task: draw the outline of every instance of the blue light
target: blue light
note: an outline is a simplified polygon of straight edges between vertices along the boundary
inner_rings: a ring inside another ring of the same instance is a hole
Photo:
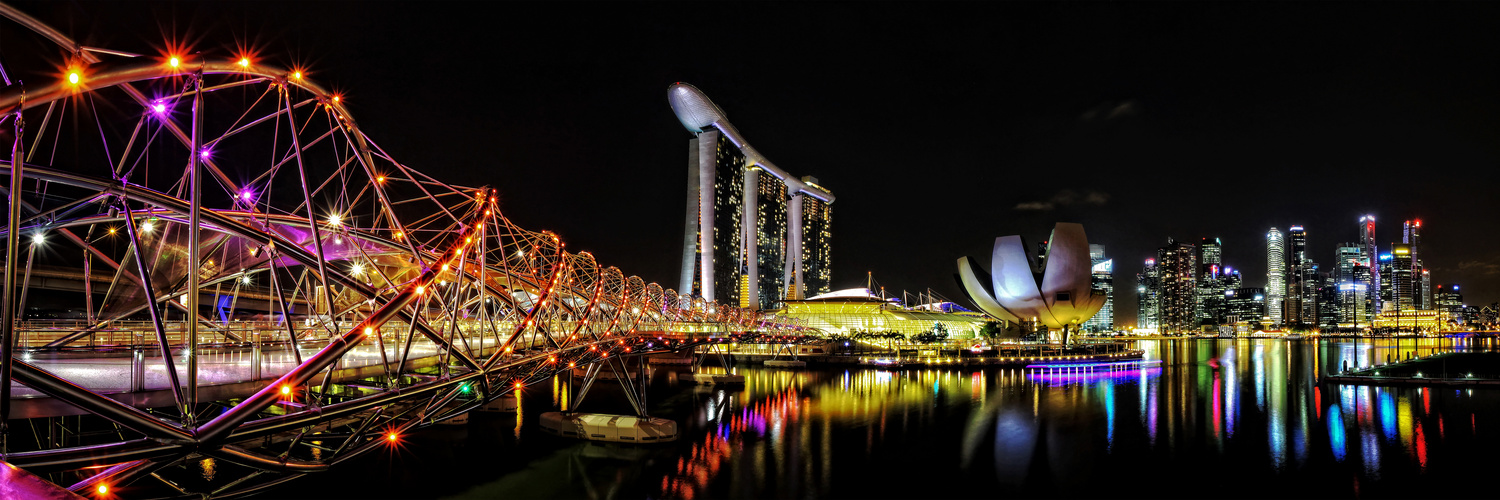
[[[1333,405],[1330,409],[1327,416],[1331,449],[1335,459],[1340,462],[1344,460],[1346,453],[1346,437],[1342,413],[1339,405]]]
[[[1392,255],[1390,254],[1381,254],[1379,258],[1381,260],[1390,260],[1392,259]]]

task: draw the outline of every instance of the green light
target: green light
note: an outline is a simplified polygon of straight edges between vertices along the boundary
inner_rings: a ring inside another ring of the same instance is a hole
[[[467,394],[471,392],[471,389],[469,384],[465,383],[466,384],[461,384],[460,388],[462,393]]]

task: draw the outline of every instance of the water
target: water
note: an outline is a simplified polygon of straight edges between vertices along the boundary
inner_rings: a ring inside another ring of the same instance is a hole
[[[675,444],[644,447],[587,443],[541,434],[535,416],[565,398],[566,382],[528,388],[519,414],[479,414],[465,427],[435,428],[407,438],[398,450],[378,452],[272,491],[274,497],[643,498],[893,498],[1043,496],[1216,497],[1331,497],[1494,496],[1477,486],[1500,461],[1500,389],[1386,388],[1316,384],[1317,375],[1392,358],[1476,347],[1437,341],[1376,342],[1248,340],[1143,341],[1139,343],[1161,367],[1101,376],[1040,376],[1016,369],[942,369],[887,371],[857,368],[791,371],[741,367],[747,386],[728,390],[677,384],[659,371],[651,390],[652,415],[677,419],[685,437]],[[622,397],[595,389],[582,411],[623,412],[628,408]]]

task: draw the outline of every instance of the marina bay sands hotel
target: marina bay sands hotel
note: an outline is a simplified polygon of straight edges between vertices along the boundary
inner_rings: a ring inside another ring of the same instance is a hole
[[[830,279],[830,213],[834,197],[811,176],[796,178],[767,160],[729,123],[723,111],[694,86],[679,82],[668,87],[668,101],[680,121],[696,137],[689,142],[687,205],[682,250],[680,293],[752,309],[773,309],[784,300],[799,300],[811,295],[828,292]]]

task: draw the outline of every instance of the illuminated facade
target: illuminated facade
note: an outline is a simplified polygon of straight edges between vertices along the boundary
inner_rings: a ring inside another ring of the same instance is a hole
[[[1222,266],[1222,243],[1219,238],[1203,238],[1198,247],[1197,284],[1194,312],[1196,321],[1201,325],[1217,324],[1223,309],[1224,288],[1219,276],[1225,272]]]
[[[1435,309],[1447,313],[1450,318],[1457,320],[1462,323],[1464,319],[1464,310],[1465,308],[1462,295],[1458,284],[1442,284],[1437,287],[1435,295]]]
[[[1410,246],[1413,282],[1412,293],[1412,300],[1416,308],[1424,310],[1433,309],[1432,292],[1430,276],[1423,264],[1420,253],[1422,249],[1420,245],[1422,222],[1418,219],[1404,221],[1403,226],[1402,243]]]
[[[1455,329],[1449,323],[1449,316],[1446,312],[1434,310],[1399,310],[1392,309],[1381,312],[1374,322],[1374,329],[1388,329],[1403,332],[1425,332],[1430,333],[1448,331]]]
[[[1086,234],[1079,223],[1057,223],[1053,229],[1044,259],[1037,263],[1028,253],[1028,247],[1018,235],[996,238],[988,274],[972,257],[958,258],[958,275],[961,285],[973,301],[988,315],[1009,322],[1029,321],[1061,332],[1061,342],[1068,343],[1070,331],[1075,331],[1103,307],[1107,296],[1092,288],[1092,271]]]
[[[816,297],[805,300],[789,300],[785,302],[785,308],[777,312],[777,316],[798,320],[808,327],[819,329],[825,333],[847,335],[859,332],[882,332],[893,331],[909,336],[915,334],[933,332],[938,325],[953,338],[972,338],[978,335],[987,318],[982,314],[959,311],[947,312],[908,309],[876,297],[868,290],[864,290],[862,296],[853,296],[842,291],[831,293],[832,297]]]
[[[1195,318],[1197,255],[1194,245],[1187,243],[1178,243],[1169,237],[1167,246],[1158,249],[1157,258],[1159,277],[1159,313],[1160,331],[1170,333],[1179,333],[1197,331],[1199,326]]]
[[[815,197],[803,197],[803,254],[805,289],[808,295],[826,294],[830,292],[831,280],[831,204]],[[805,176],[801,180],[809,186],[820,187],[815,177]]]
[[[1284,324],[1288,327],[1295,327],[1305,323],[1311,323],[1311,318],[1307,318],[1307,309],[1305,299],[1304,286],[1308,264],[1306,254],[1306,232],[1303,226],[1296,225],[1289,227],[1286,263],[1286,292],[1284,298],[1283,314]]]
[[[1365,283],[1368,294],[1365,309],[1369,312],[1372,322],[1374,317],[1381,309],[1381,302],[1382,278],[1375,229],[1376,221],[1374,215],[1366,215],[1359,218],[1359,228],[1361,255],[1361,262],[1369,271],[1369,276]]]
[[[1284,323],[1283,311],[1286,288],[1286,246],[1283,234],[1278,228],[1272,227],[1267,234],[1267,283],[1265,296],[1270,324],[1279,326]]]
[[[1266,317],[1266,298],[1263,288],[1232,288],[1224,291],[1226,307],[1226,315],[1225,324],[1240,326],[1245,326],[1247,330],[1259,329]]]
[[[1105,256],[1105,246],[1100,244],[1089,244],[1090,261],[1092,266],[1091,285],[1093,289],[1105,294],[1105,303],[1098,313],[1083,324],[1083,331],[1094,333],[1110,332],[1114,331],[1113,315],[1113,280],[1112,275],[1113,261]]]
[[[831,277],[831,204],[835,197],[810,177],[796,178],[767,160],[731,125],[723,111],[694,86],[679,82],[668,87],[668,101],[682,125],[696,136],[689,143],[689,157],[687,203],[682,244],[682,263],[679,287],[685,294],[753,309],[770,309],[783,300],[798,300],[813,292],[827,291]]]
[[[1159,270],[1154,259],[1147,259],[1142,270],[1137,276],[1137,328],[1155,330],[1160,328],[1159,313]]]

